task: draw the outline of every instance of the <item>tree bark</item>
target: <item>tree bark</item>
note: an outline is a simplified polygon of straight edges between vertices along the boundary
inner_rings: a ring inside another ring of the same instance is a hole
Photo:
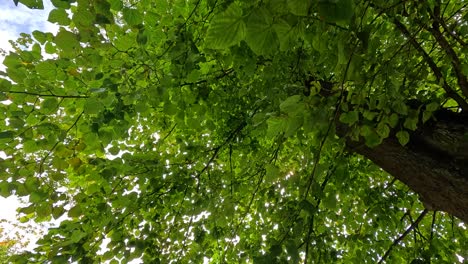
[[[468,119],[466,115],[454,113],[447,110],[437,112],[434,116],[435,120],[429,121],[412,134],[409,142],[406,146],[402,146],[393,134],[379,145],[372,148],[365,145],[363,140],[359,141],[354,141],[348,138],[346,143],[349,150],[360,154],[369,159],[420,195],[420,198],[427,209],[443,211],[459,218],[468,224]],[[349,128],[340,123],[336,127],[338,136],[345,136]]]

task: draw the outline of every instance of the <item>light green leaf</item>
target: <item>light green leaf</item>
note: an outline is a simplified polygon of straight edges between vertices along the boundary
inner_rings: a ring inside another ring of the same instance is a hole
[[[74,230],[70,238],[72,242],[73,241],[75,243],[79,242],[82,238],[86,236],[86,233],[85,233],[80,230]]]
[[[56,78],[56,74],[57,74],[56,70],[56,66],[55,63],[49,60],[48,61],[44,61],[39,63],[35,66],[35,68],[37,72],[41,77],[46,79],[48,80],[52,80]]]
[[[124,20],[126,21],[129,26],[135,26],[142,23],[143,22],[143,18],[142,15],[139,10],[131,8],[124,8],[123,11],[122,10]]]
[[[233,3],[223,12],[219,14],[215,15],[211,22],[207,33],[206,40],[207,46],[212,48],[219,49],[224,49],[229,47],[238,43],[245,38],[246,32],[246,28],[245,24],[243,20],[242,9],[235,3]]]

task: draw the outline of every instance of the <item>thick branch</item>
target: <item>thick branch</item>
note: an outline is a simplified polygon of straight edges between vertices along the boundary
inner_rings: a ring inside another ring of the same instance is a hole
[[[417,131],[412,133],[410,141],[406,146],[402,146],[394,135],[386,139],[379,145],[373,148],[368,147],[362,141],[354,141],[347,139],[346,144],[349,150],[360,154],[370,159],[376,164],[409,187],[418,194],[427,209],[447,212],[468,223],[468,140],[464,137],[468,132],[468,120],[465,115],[443,111],[435,114],[437,121],[429,121]],[[343,124],[337,123],[337,134],[342,137],[346,136],[349,128]]]
[[[17,94],[23,94],[35,96],[43,97],[47,97],[66,98],[72,98],[76,99],[81,98],[89,98],[89,96],[75,95],[57,95],[52,93],[50,94],[45,94],[37,93],[22,91],[8,91],[8,93]]]

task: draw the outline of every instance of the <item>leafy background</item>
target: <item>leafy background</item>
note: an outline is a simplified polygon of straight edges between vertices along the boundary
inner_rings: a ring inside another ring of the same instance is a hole
[[[356,263],[386,261],[393,263],[455,263],[459,256],[467,256],[467,233],[465,224],[443,213],[426,211],[411,190],[362,157],[346,152],[343,138],[336,137],[334,123],[340,109],[339,121],[353,128],[348,138],[363,137],[368,147],[377,145],[394,132],[403,146],[408,142],[410,132],[417,129],[420,111],[427,121],[438,107],[458,106],[455,99],[447,99],[439,79],[421,61],[421,57],[392,22],[396,18],[429,50],[435,41],[421,30],[420,24],[439,1],[402,3],[395,1],[281,1],[184,1],[54,0],[48,20],[60,27],[57,33],[34,31],[18,40],[15,49],[4,60],[5,69],[0,80],[0,99],[11,103],[1,104],[0,147],[10,158],[0,159],[0,195],[28,197],[30,204],[19,210],[21,220],[42,222],[65,217],[58,228],[53,228],[39,241],[36,250],[12,257],[14,262],[91,263],[141,260],[146,263],[201,262],[206,259],[212,262],[297,263]],[[467,23],[457,24],[458,19],[465,19],[466,8],[461,1],[444,2],[448,20],[463,34]],[[410,97],[428,104],[423,110],[411,108],[406,102]],[[38,0],[19,0],[30,8],[39,8],[43,3]],[[447,60],[438,49],[431,53],[441,65]],[[452,86],[456,80],[447,69],[444,79]],[[333,84],[324,88],[323,80]]]

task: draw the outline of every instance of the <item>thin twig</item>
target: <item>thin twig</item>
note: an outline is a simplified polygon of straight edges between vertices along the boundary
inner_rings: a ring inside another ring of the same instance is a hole
[[[378,263],[383,263],[389,256],[393,248],[398,245],[398,243],[402,241],[413,229],[417,227],[421,220],[425,217],[429,210],[425,209],[406,231],[399,237],[394,241],[390,247],[385,253]]]
[[[412,37],[408,29],[397,19],[393,19],[393,22],[396,26],[406,37],[410,39],[411,43],[416,50],[423,56],[423,58],[429,66],[433,72],[438,81],[442,82],[442,86],[448,96],[455,100],[459,105],[462,109],[468,111],[468,104],[465,99],[464,99],[451,88],[444,77],[441,71],[434,61],[429,55],[416,40],[414,37]]]

